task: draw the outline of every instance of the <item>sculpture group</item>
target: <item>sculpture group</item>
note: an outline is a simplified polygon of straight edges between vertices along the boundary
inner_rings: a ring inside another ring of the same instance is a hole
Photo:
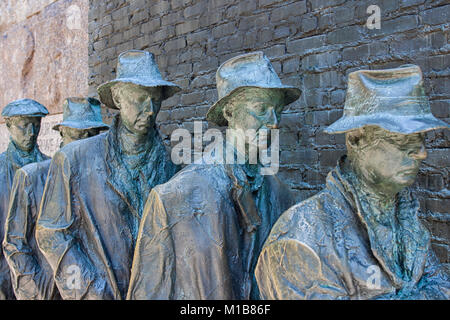
[[[325,189],[314,196],[296,204],[288,188],[274,175],[262,175],[263,164],[250,161],[249,150],[260,146],[256,140],[240,135],[233,136],[246,148],[240,149],[226,141],[223,146],[227,152],[243,158],[243,163],[217,163],[205,161],[180,168],[173,163],[156,129],[156,120],[162,101],[178,93],[182,88],[163,79],[152,53],[132,49],[118,56],[117,78],[98,87],[99,101],[92,98],[67,98],[63,106],[64,120],[53,129],[60,131],[64,143],[51,160],[40,152],[36,143],[41,120],[49,111],[34,100],[18,100],[7,105],[2,112],[12,139],[7,151],[0,155],[0,236],[3,240],[0,258],[0,299],[380,299],[450,299],[450,267],[439,262],[431,250],[429,233],[420,222],[418,201],[409,188],[415,180],[421,162],[427,155],[424,143],[424,132],[449,126],[432,115],[424,90],[421,69],[413,64],[385,70],[362,70],[350,73],[343,116],[325,130],[331,134],[346,133],[347,154],[328,175]],[[278,129],[283,108],[301,97],[300,89],[282,84],[265,53],[255,52],[231,58],[219,67],[216,78],[219,99],[208,111],[206,120],[237,132],[252,129],[258,138],[264,131]],[[119,112],[110,127],[101,121],[100,103]]]

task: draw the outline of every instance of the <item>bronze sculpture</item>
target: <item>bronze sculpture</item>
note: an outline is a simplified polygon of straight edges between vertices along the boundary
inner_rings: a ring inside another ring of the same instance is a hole
[[[206,164],[191,164],[178,173],[168,182],[155,187],[151,192],[144,211],[138,237],[127,299],[240,299],[257,298],[258,294],[253,272],[260,249],[272,226],[280,214],[292,204],[290,192],[275,176],[261,176],[259,164],[250,164],[248,157],[249,148],[245,148],[245,164]],[[207,115],[207,120],[236,129],[254,129],[258,132],[277,127],[282,109],[300,97],[300,89],[283,85],[273,69],[272,65],[261,51],[232,58],[220,66],[217,72],[217,82],[219,101],[211,107]],[[239,151],[227,143],[226,149],[234,153]],[[248,146],[253,141],[245,141]]]
[[[57,287],[63,299],[122,299],[126,296],[137,232],[143,209],[143,203],[154,186],[167,181],[177,169],[170,160],[155,126],[155,120],[162,101],[180,90],[178,86],[163,80],[156,64],[153,54],[143,51],[131,50],[121,54],[118,59],[117,78],[100,86],[98,92],[101,100],[107,107],[120,110],[109,131],[89,139],[73,142],[55,154],[49,172],[36,229],[36,237],[39,247],[53,270]]]
[[[48,110],[42,105],[36,101],[29,99],[22,99],[10,103],[3,109],[2,114],[6,121],[6,124],[11,136],[9,145],[7,151],[0,155],[0,239],[4,238],[4,225],[7,214],[11,189],[15,172],[25,165],[35,162],[43,161],[49,158],[41,153],[36,143],[40,129],[41,119],[48,114]],[[11,283],[9,268],[2,249],[0,249],[0,300],[15,298]]]
[[[16,298],[20,300],[51,300],[60,298],[53,280],[53,272],[37,246],[35,238],[35,228],[40,204],[51,160],[29,164],[23,167],[16,172],[13,182],[7,219],[5,225],[5,237],[3,243],[3,251],[10,268],[13,288]],[[53,127],[53,129],[59,131],[63,140],[61,147],[75,141],[99,134],[101,130],[105,130],[110,127],[102,122],[100,111],[100,102],[92,98],[67,98],[63,105],[63,122]]]
[[[326,129],[328,133],[346,133],[347,154],[329,174],[326,181],[326,188],[316,195],[292,207],[283,214],[274,227],[259,258],[256,270],[256,276],[263,298],[268,299],[450,299],[449,267],[439,263],[430,248],[430,235],[418,219],[419,203],[408,188],[414,181],[418,172],[420,163],[427,155],[424,143],[424,132],[449,126],[432,115],[424,90],[421,69],[414,65],[406,65],[398,68],[383,70],[363,70],[350,73],[344,116]]]

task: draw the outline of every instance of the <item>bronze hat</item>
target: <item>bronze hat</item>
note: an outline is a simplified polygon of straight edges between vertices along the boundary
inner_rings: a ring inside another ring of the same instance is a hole
[[[63,122],[58,124],[53,127],[53,130],[59,130],[61,126],[63,126],[78,129],[90,129],[95,128],[107,130],[110,127],[102,121],[100,102],[97,99],[91,98],[72,97],[66,99],[63,104]]]
[[[331,133],[342,133],[370,125],[378,126],[386,130],[403,134],[409,134],[429,131],[440,128],[449,128],[449,125],[433,116],[423,85],[423,76],[420,68],[415,65],[405,65],[397,68],[381,70],[361,70],[348,74],[348,86],[343,116],[327,128],[324,132]]]
[[[34,100],[30,99],[21,99],[12,102],[5,106],[2,112],[2,116],[6,118],[19,116],[36,117],[44,117],[49,114],[47,108],[38,102]]]
[[[240,55],[232,58],[223,63],[218,69],[216,75],[217,88],[219,99],[208,111],[207,116],[207,120],[215,123],[221,126],[227,125],[227,121],[223,116],[223,108],[231,98],[241,91],[250,88],[260,88],[266,90],[275,90],[284,93],[284,105],[288,105],[298,99],[301,94],[301,90],[295,87],[283,85],[280,80],[268,58],[261,51]]]
[[[116,105],[114,104],[111,93],[111,87],[115,84],[120,82],[125,83],[130,83],[148,88],[153,87],[160,87],[162,91],[163,100],[168,98],[177,92],[181,90],[179,86],[170,82],[163,80],[161,74],[155,61],[154,55],[150,52],[138,50],[130,50],[122,53],[118,56],[117,72],[117,76],[114,80],[104,83],[98,87],[98,92],[101,102],[110,108],[118,109]]]

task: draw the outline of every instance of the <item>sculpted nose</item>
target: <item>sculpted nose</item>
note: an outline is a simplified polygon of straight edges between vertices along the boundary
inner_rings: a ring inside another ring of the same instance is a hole
[[[27,132],[26,130],[27,135],[31,137],[32,136],[36,134],[36,129],[34,125],[33,124],[29,124],[27,127]]]
[[[415,151],[414,151],[410,154],[412,158],[414,158],[416,160],[423,160],[427,158],[427,152],[425,146],[422,144],[421,148]]]
[[[279,124],[277,115],[274,108],[271,108],[269,116],[266,123],[266,127],[267,127],[270,129],[277,129],[279,128]]]
[[[146,115],[151,116],[154,114],[154,108],[153,101],[154,100],[150,99],[148,108],[147,109],[145,112]]]

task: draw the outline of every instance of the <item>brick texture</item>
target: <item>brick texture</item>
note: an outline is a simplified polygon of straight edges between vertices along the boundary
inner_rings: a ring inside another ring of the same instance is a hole
[[[118,53],[128,49],[144,49],[154,53],[164,77],[180,85],[184,91],[165,102],[158,118],[158,126],[166,142],[173,129],[180,127],[192,129],[194,120],[204,120],[209,106],[216,101],[215,73],[220,64],[231,57],[250,51],[261,50],[269,57],[284,83],[297,86],[303,90],[301,98],[286,108],[282,116],[281,128],[281,164],[280,177],[290,185],[298,200],[303,200],[323,188],[326,175],[345,151],[344,135],[326,135],[321,130],[341,116],[345,96],[347,73],[363,68],[377,69],[393,67],[408,63],[418,64],[424,72],[426,89],[434,114],[448,123],[450,119],[449,15],[450,5],[445,1],[386,0],[362,1],[323,0],[293,1],[267,0],[165,0],[161,1],[127,0],[113,0],[107,1],[92,0],[89,17],[90,46],[89,50],[90,94],[96,96],[96,87],[103,82],[114,78]],[[449,225],[450,192],[449,162],[450,132],[441,130],[427,134],[428,158],[422,166],[415,188],[421,203],[423,218],[433,235],[433,245],[441,260],[448,262],[450,230]],[[381,30],[369,30],[366,26],[368,4],[377,4],[381,9]]]

